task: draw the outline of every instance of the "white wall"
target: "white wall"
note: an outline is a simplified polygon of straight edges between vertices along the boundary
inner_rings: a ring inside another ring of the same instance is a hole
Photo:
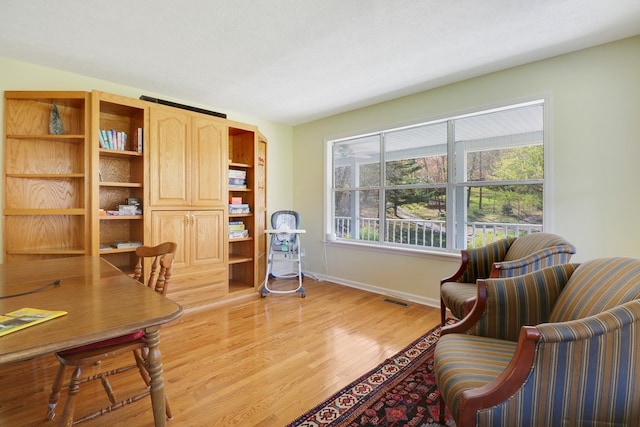
[[[304,228],[309,232],[303,236],[304,269],[340,282],[422,302],[438,304],[438,280],[457,269],[457,258],[449,256],[414,255],[355,249],[345,246],[324,244],[323,209],[324,148],[326,139],[436,118],[542,94],[551,94],[552,122],[552,214],[551,229],[576,245],[579,251],[573,260],[580,261],[597,257],[619,255],[640,257],[640,227],[636,219],[639,206],[635,188],[640,176],[640,65],[640,36],[629,39],[499,72],[305,124],[294,128],[225,110],[223,106],[195,105],[227,113],[230,119],[257,125],[268,139],[268,197],[269,211],[294,208],[301,213]],[[169,99],[168,96],[0,57],[0,90],[100,90],[136,98],[143,94]],[[171,99],[189,105],[189,100]]]
[[[268,138],[268,161],[267,172],[268,176],[267,199],[272,206],[285,206],[289,209],[292,205],[292,127],[226,110],[223,106],[210,106],[194,104],[186,100],[174,99],[162,94],[154,93],[80,75],[17,61],[0,56],[0,91],[15,90],[79,90],[84,91],[99,90],[115,94],[136,98],[143,94],[216,111],[227,114],[229,119],[258,126],[259,130]],[[4,117],[4,96],[0,100],[0,117]],[[4,148],[2,148],[0,156],[4,156]],[[0,125],[3,132],[4,119]],[[1,193],[4,186],[0,186]]]
[[[552,119],[551,159],[552,211],[549,231],[557,233],[576,245],[578,252],[573,260],[577,261],[606,256],[640,256],[640,225],[637,214],[640,208],[636,188],[640,178],[640,36],[502,71],[294,127],[294,208],[300,212],[307,232],[303,237],[305,269],[348,284],[429,303],[439,304],[438,284],[440,279],[457,268],[457,261],[443,256],[407,256],[378,251],[362,250],[336,244],[324,245],[323,213],[324,209],[323,186],[325,141],[331,138],[437,118],[538,95],[550,95]]]

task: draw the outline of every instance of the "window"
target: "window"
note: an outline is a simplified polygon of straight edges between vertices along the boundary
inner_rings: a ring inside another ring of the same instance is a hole
[[[544,175],[544,102],[540,100],[524,104],[364,135],[329,141],[332,163],[331,206],[331,230],[338,240],[387,246],[448,250],[481,246],[500,238],[543,231]]]

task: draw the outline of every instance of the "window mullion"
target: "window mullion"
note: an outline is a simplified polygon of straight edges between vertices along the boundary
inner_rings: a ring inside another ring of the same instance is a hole
[[[384,243],[387,230],[386,221],[386,163],[385,140],[385,135],[383,132],[380,136],[380,168],[379,203],[379,224],[378,241],[382,244]]]

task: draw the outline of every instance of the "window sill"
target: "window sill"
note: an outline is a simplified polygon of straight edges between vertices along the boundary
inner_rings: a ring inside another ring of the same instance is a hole
[[[325,246],[332,247],[338,247],[366,251],[410,256],[446,260],[444,261],[459,260],[460,255],[459,251],[451,251],[445,250],[439,251],[422,249],[380,245],[363,243],[359,242],[358,243],[345,240],[324,240]]]

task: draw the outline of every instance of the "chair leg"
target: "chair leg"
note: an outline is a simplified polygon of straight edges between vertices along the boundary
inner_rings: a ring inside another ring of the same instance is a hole
[[[440,303],[441,315],[441,326],[445,326],[446,318],[446,305],[445,305],[443,300],[441,299]]]
[[[148,372],[148,366],[146,361],[146,357],[144,350],[133,350],[135,360],[142,378],[148,389],[150,386],[150,376]],[[165,411],[167,420],[172,420],[173,418],[172,413],[169,402],[168,397],[165,391]]]
[[[55,412],[57,404],[59,400],[64,379],[65,365],[60,364],[57,371],[54,381],[52,385],[52,389],[49,400],[48,404],[48,408],[46,418],[48,420],[53,420],[55,417]]]
[[[445,403],[441,393],[439,399],[439,423],[443,425],[445,424]]]
[[[76,398],[79,391],[80,378],[82,374],[82,366],[79,365],[75,367],[69,386],[68,395],[67,403],[66,402],[61,423],[60,425],[69,426],[73,425],[73,419],[74,415]]]
[[[169,402],[168,397],[165,392],[165,411],[167,420],[172,420],[173,418],[172,413]]]
[[[146,358],[142,351],[143,350],[134,350],[133,352],[134,358],[140,374],[147,387],[150,387],[150,378],[147,367]]]

